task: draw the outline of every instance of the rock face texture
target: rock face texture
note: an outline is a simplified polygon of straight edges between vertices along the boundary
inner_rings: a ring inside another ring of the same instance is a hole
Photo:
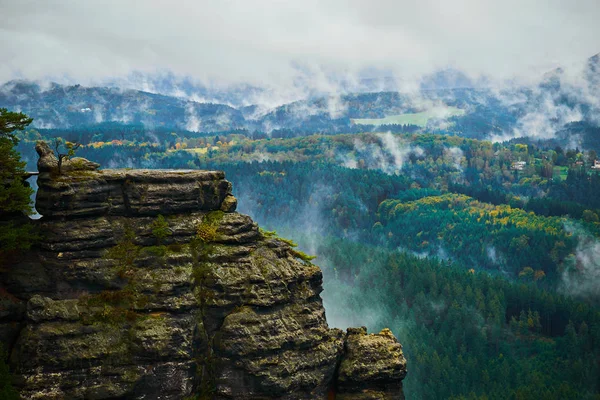
[[[247,216],[235,212],[236,201],[222,172],[196,171],[102,170],[88,160],[70,160],[58,175],[55,157],[46,146],[38,145],[40,175],[36,207],[43,216],[39,223],[43,237],[37,249],[5,269],[0,290],[0,337],[9,349],[15,385],[27,399],[403,399],[402,382],[407,370],[401,347],[388,329],[376,335],[366,333],[366,328],[349,328],[347,332],[328,328],[320,295],[322,288],[322,271],[286,241],[263,231]],[[67,166],[75,161],[79,167]]]

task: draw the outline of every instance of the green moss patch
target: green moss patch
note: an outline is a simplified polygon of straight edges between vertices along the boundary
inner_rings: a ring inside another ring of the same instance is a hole
[[[214,241],[217,237],[217,230],[222,220],[224,215],[224,211],[211,211],[205,215],[202,221],[197,228],[197,237],[205,242],[210,242]]]

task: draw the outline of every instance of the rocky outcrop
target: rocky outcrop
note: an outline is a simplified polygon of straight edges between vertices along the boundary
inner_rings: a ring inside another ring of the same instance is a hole
[[[401,380],[406,374],[406,363],[402,352],[402,348],[389,329],[384,329],[378,334],[367,334],[366,326],[361,328],[348,328],[345,343],[344,356],[339,367],[337,379],[338,394],[337,398],[341,400],[356,400],[383,399],[404,400]]]
[[[6,310],[1,321],[19,329],[8,339],[16,385],[26,399],[174,399],[193,398],[237,399],[402,399],[401,382],[407,371],[401,347],[388,329],[371,336],[363,328],[344,331],[328,328],[321,299],[322,277],[320,269],[287,241],[261,231],[249,217],[235,212],[236,201],[222,172],[198,171],[98,170],[89,163],[87,169],[67,169],[60,176],[53,168],[53,154],[40,144],[40,173],[36,208],[44,216],[39,223],[43,238],[37,249],[11,266],[2,278],[11,297],[0,301]]]
[[[36,145],[36,151],[39,156],[38,165],[38,172],[43,173],[51,173],[58,176],[61,172],[84,171],[96,171],[100,166],[100,164],[92,162],[84,158],[78,157],[71,157],[64,158],[62,164],[59,169],[59,161],[47,143],[43,141],[38,141]]]

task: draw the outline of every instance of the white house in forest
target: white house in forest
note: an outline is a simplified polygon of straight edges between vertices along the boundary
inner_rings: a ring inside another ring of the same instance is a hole
[[[525,169],[526,163],[525,161],[515,161],[517,162],[513,162],[511,166],[511,169],[521,171]]]

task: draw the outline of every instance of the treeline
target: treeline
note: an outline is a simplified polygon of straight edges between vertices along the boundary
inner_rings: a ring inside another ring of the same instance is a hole
[[[147,142],[152,143],[161,143],[173,141],[173,137],[190,138],[211,138],[226,135],[236,134],[243,135],[249,135],[248,131],[244,129],[237,129],[220,132],[194,132],[175,127],[167,127],[163,126],[149,127],[142,124],[126,124],[112,121],[108,121],[96,124],[79,126],[75,128],[45,129],[29,129],[23,133],[23,138],[30,141],[43,139],[50,140],[53,138],[60,137],[66,140],[86,145],[97,142],[128,141],[128,142],[139,143]]]
[[[520,208],[545,216],[569,216],[576,219],[588,218],[585,220],[594,219],[591,213],[599,214],[600,210],[595,209],[591,210],[577,202],[547,197],[534,197],[526,199],[517,197],[510,194],[503,190],[480,186],[470,185],[452,184],[448,187],[450,192],[464,194],[474,198],[480,201],[490,203],[495,205],[508,204],[512,207],[516,208]]]

